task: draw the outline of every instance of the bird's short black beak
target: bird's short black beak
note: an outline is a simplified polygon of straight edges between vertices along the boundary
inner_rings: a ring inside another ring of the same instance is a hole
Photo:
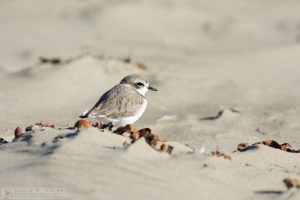
[[[159,91],[157,89],[151,86],[148,86],[148,89],[152,91]]]

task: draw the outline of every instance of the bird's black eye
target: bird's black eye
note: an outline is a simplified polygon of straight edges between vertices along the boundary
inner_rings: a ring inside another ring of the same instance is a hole
[[[137,86],[143,87],[145,85],[141,82],[136,83]]]

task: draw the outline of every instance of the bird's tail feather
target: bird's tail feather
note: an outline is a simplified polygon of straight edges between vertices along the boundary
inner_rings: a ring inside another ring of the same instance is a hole
[[[90,110],[91,109],[86,109],[83,113],[83,114],[78,117],[82,118],[87,118],[89,114]]]

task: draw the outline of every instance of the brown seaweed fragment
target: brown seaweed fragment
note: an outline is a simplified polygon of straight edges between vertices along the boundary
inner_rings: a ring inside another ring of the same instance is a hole
[[[292,148],[292,147],[289,143],[285,143],[281,144],[274,140],[267,140],[263,141],[257,142],[251,145],[250,145],[247,143],[239,143],[237,146],[237,151],[243,152],[244,151],[248,151],[246,150],[252,149],[258,147],[255,145],[259,144],[262,144],[270,147],[282,150],[287,152],[296,153],[300,153],[300,149],[296,150]]]
[[[216,151],[212,151],[211,154],[213,156],[219,157],[223,157],[225,159],[232,160],[231,156],[228,155],[219,151],[220,150],[214,150]]]
[[[117,128],[113,133],[117,134],[122,135],[125,133],[129,133],[130,135],[131,143],[133,143],[140,138],[144,137],[146,141],[150,146],[159,151],[171,153],[173,148],[169,145],[165,146],[161,146],[160,149],[157,149],[156,146],[159,142],[165,142],[166,140],[159,136],[155,134],[153,134],[151,129],[149,128],[144,128],[137,131],[134,128],[131,124],[128,124],[128,125]]]
[[[55,125],[53,124],[48,124],[41,121],[41,122],[36,123],[35,125],[36,125],[42,128],[43,127],[51,128],[55,128]]]

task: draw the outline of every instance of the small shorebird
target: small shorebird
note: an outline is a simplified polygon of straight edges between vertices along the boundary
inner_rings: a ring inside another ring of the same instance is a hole
[[[103,124],[111,129],[114,125],[114,127],[124,126],[128,124],[132,124],[140,118],[144,112],[147,106],[147,100],[145,99],[145,95],[149,90],[156,91],[158,89],[153,88],[145,78],[140,75],[133,74],[125,77],[120,81],[120,83],[102,95],[100,99],[97,102],[92,108],[87,110],[79,117],[84,118],[90,117],[98,119]]]

